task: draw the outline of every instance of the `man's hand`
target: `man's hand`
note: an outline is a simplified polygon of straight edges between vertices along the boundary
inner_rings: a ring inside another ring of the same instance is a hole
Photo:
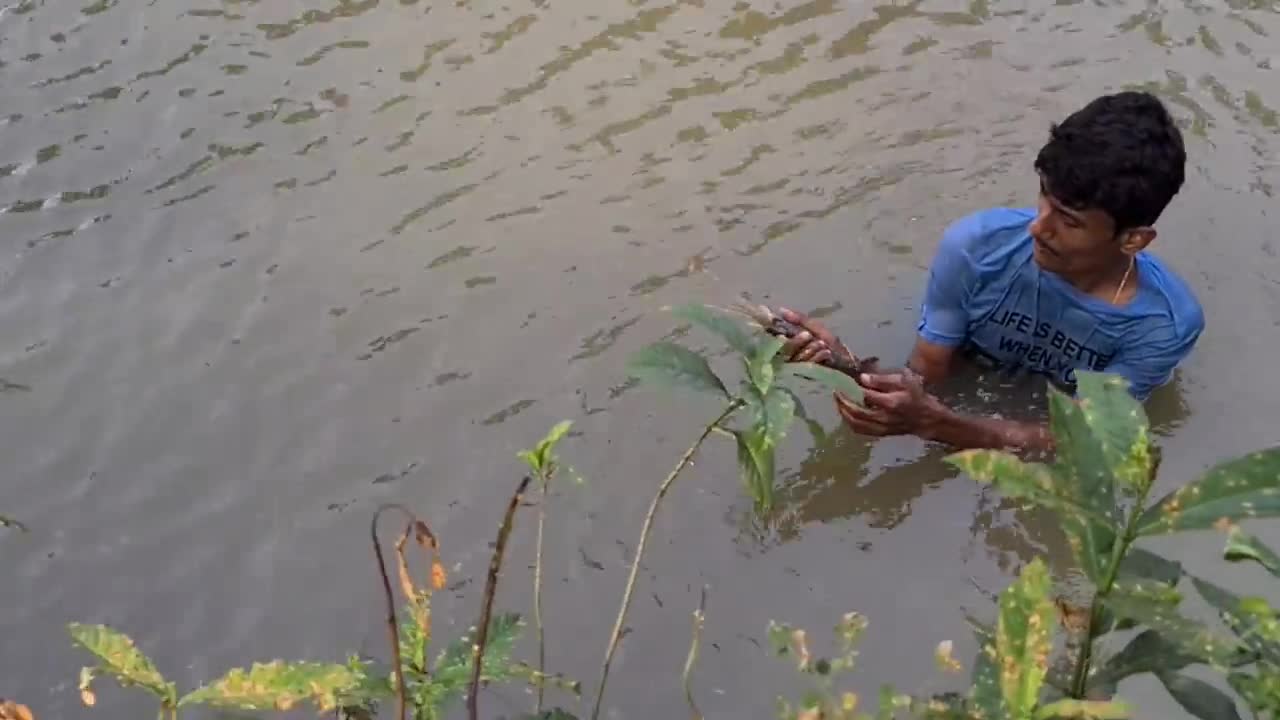
[[[811,362],[817,364],[829,363],[835,353],[851,359],[852,355],[845,345],[819,321],[785,308],[780,308],[778,314],[786,321],[803,329],[788,340],[780,352],[783,357],[791,362]]]
[[[913,371],[905,369],[897,373],[864,375],[857,380],[865,388],[864,399],[865,407],[857,405],[840,393],[835,394],[836,407],[843,420],[856,432],[867,435],[882,436],[909,434],[932,440],[938,426],[948,414],[947,408],[935,397],[924,390],[923,379]]]

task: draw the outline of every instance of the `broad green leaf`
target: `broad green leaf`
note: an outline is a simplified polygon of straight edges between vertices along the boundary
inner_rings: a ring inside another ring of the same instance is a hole
[[[1170,493],[1143,513],[1138,522],[1138,534],[1153,535],[1179,531],[1207,529],[1221,523],[1280,515],[1280,447],[1275,447],[1222,463],[1214,467],[1199,480]]]
[[[979,651],[974,663],[971,695],[978,720],[999,720],[1004,717],[1004,707],[996,658],[996,648],[994,637],[988,640],[979,635]]]
[[[1199,661],[1198,656],[1186,650],[1179,644],[1169,641],[1156,631],[1148,629],[1138,634],[1118,653],[1113,656],[1089,679],[1088,687],[1113,689],[1116,684],[1127,677],[1138,674],[1177,670]]]
[[[773,336],[767,336],[757,347],[752,355],[745,359],[749,375],[755,387],[762,393],[767,393],[772,388],[778,364],[776,356],[778,351],[786,342],[785,338]]]
[[[1125,720],[1131,716],[1133,709],[1123,702],[1115,701],[1088,701],[1069,699],[1064,699],[1037,708],[1034,716],[1035,720],[1049,720],[1059,718],[1065,718],[1085,720]]]
[[[764,422],[765,436],[768,442],[775,446],[784,438],[788,429],[794,418],[796,406],[793,397],[780,388],[773,388],[769,392],[763,405],[763,413],[761,418]]]
[[[1156,582],[1134,582],[1118,581],[1109,594],[1103,598],[1104,604],[1119,617],[1131,619],[1159,633],[1168,641],[1208,663],[1223,666],[1229,663],[1240,648],[1234,639],[1221,636],[1201,624],[1180,615],[1177,608],[1182,596],[1173,588]]]
[[[970,449],[951,454],[945,460],[977,480],[993,484],[1006,496],[1025,499],[1059,514],[1077,561],[1088,577],[1096,583],[1101,581],[1104,552],[1114,537],[1109,529],[1100,527],[1103,519],[1071,495],[1062,478],[1041,463],[1028,463],[1009,453],[984,449]]]
[[[1234,562],[1246,560],[1250,560],[1258,563],[1274,576],[1280,577],[1280,556],[1255,537],[1243,531],[1237,526],[1233,526],[1229,532],[1227,544],[1224,550],[1224,558]]]
[[[1001,691],[1007,713],[1014,718],[1028,718],[1037,704],[1048,666],[1048,657],[1051,650],[1051,634],[1054,627],[1055,609],[1049,595],[1051,580],[1045,565],[1037,558],[1023,568],[1018,579],[1001,594],[996,644]]]
[[[151,660],[142,653],[128,636],[104,625],[92,625],[77,623],[69,623],[68,630],[74,642],[97,657],[101,663],[97,673],[110,675],[123,687],[135,685],[146,689],[156,695],[166,704],[171,707],[177,703],[177,690],[174,684],[164,679]]]
[[[1213,686],[1198,679],[1174,672],[1165,672],[1156,674],[1172,697],[1185,709],[1194,716],[1203,720],[1240,720],[1234,700]]]
[[[760,426],[753,426],[747,430],[733,431],[737,440],[739,467],[744,485],[758,506],[763,509],[772,508],[774,471],[774,447],[761,432]]]
[[[181,699],[179,705],[202,704],[214,707],[261,711],[286,711],[304,702],[312,702],[320,712],[332,710],[338,706],[341,696],[359,685],[359,677],[346,665],[306,662],[285,662],[277,660],[267,663],[254,663],[247,671],[242,668],[233,669],[221,678],[190,693]]]
[[[1271,663],[1280,665],[1280,626],[1270,608],[1256,598],[1243,598],[1215,584],[1197,577],[1192,577],[1192,583],[1198,592],[1218,613],[1220,618],[1242,641],[1247,648]],[[1242,649],[1241,654],[1233,664],[1240,664],[1249,660],[1250,654]],[[1259,603],[1265,608],[1264,612],[1257,612]]]
[[[746,330],[743,323],[737,321],[726,314],[715,310],[704,304],[691,303],[675,307],[672,312],[675,316],[700,326],[718,336],[744,357],[751,358],[756,349],[756,344]]]
[[[1116,482],[1131,491],[1141,491],[1151,480],[1152,459],[1148,420],[1142,405],[1130,394],[1128,381],[1120,375],[1085,371],[1076,373],[1078,406],[1100,447],[1106,462]]]
[[[642,380],[719,394],[725,398],[729,395],[723,383],[714,373],[705,358],[682,346],[668,341],[661,341],[649,345],[635,353],[628,359],[627,366],[629,373]]]
[[[1119,568],[1121,577],[1148,579],[1174,586],[1181,578],[1183,574],[1183,568],[1179,562],[1165,558],[1153,552],[1131,545],[1122,560]]]
[[[784,365],[782,373],[784,377],[792,376],[801,377],[818,382],[845,395],[852,403],[863,404],[864,393],[863,389],[854,378],[842,372],[819,364],[804,362],[798,363],[788,363]]]
[[[1049,397],[1051,431],[1055,439],[1055,469],[1061,471],[1063,479],[1069,481],[1064,489],[1065,493],[1098,512],[1113,525],[1119,521],[1114,492],[1114,477],[1104,443],[1090,424],[1082,404],[1078,404],[1063,392],[1051,387]]]

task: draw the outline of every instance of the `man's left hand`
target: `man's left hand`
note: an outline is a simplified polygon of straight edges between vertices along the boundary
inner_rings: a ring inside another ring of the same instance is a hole
[[[835,396],[837,410],[845,422],[856,432],[867,435],[880,436],[911,434],[928,439],[948,412],[938,399],[925,391],[922,377],[909,370],[893,374],[863,375],[858,379],[864,390],[865,407],[855,404],[838,392]]]

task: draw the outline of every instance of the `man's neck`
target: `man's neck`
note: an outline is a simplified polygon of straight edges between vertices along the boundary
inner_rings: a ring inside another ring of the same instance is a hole
[[[1070,276],[1062,275],[1063,279],[1081,292],[1111,303],[1113,298],[1122,303],[1130,298],[1136,281],[1130,270],[1133,259],[1126,256],[1100,271]]]

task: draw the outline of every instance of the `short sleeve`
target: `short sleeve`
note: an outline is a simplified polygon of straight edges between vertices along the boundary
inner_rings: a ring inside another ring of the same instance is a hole
[[[1198,314],[1182,327],[1170,324],[1150,332],[1144,337],[1126,346],[1102,372],[1119,374],[1129,381],[1131,395],[1140,401],[1145,401],[1155,389],[1169,382],[1177,366],[1190,354],[1203,329],[1203,317]]]
[[[959,346],[967,337],[969,317],[968,305],[977,275],[975,264],[971,251],[981,232],[980,220],[975,216],[969,216],[952,223],[945,231],[929,270],[921,313],[917,329],[920,336],[930,343],[950,347]]]

